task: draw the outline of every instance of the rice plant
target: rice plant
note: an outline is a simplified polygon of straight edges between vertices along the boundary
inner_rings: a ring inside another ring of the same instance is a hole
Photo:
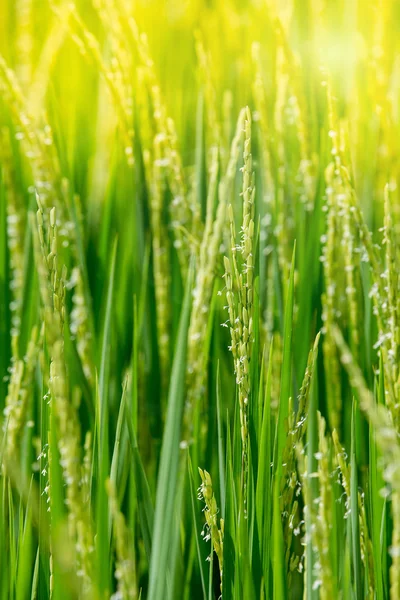
[[[76,600],[192,600],[400,599],[400,115],[399,6],[396,0],[333,2],[329,0],[136,0],[2,0],[0,10],[0,599]]]

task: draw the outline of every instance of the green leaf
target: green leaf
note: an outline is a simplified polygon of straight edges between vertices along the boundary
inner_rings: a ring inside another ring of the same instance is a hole
[[[271,342],[269,353],[268,368],[264,397],[264,404],[262,416],[262,424],[260,440],[259,461],[258,468],[256,492],[256,511],[262,561],[264,584],[266,597],[269,597],[269,589],[270,557],[272,510],[271,467],[271,450],[272,446],[271,439],[271,393],[272,373],[273,343]]]
[[[279,483],[277,478],[274,483],[273,498],[273,510],[272,533],[272,537],[273,541],[272,545],[273,551],[272,555],[273,575],[273,596],[274,600],[285,600],[287,597],[285,575],[285,568],[284,547],[281,515],[279,497]]]
[[[363,585],[362,568],[360,544],[359,510],[358,505],[358,480],[356,456],[356,425],[355,421],[356,417],[355,413],[356,409],[355,399],[353,400],[352,419],[352,428],[350,464],[350,505],[351,527],[352,553],[352,562],[355,587],[355,593],[357,600],[363,598]]]
[[[291,373],[292,351],[293,313],[294,289],[295,248],[294,246],[286,300],[284,327],[283,350],[283,355],[281,379],[281,389],[280,393],[279,406],[273,461],[273,467],[276,474],[276,479],[280,481],[282,466],[282,462],[283,450],[286,438],[285,429],[287,422],[289,407],[289,398],[291,395]]]
[[[18,566],[16,586],[16,600],[24,600],[29,597],[32,584],[33,549],[33,535],[32,512],[32,486],[29,492],[25,509],[25,516],[23,524],[23,528],[20,534],[20,538],[18,552]]]
[[[108,398],[109,362],[111,327],[111,320],[113,300],[114,280],[117,245],[117,240],[115,240],[111,257],[110,270],[104,325],[102,335],[101,357],[96,408],[97,412],[98,456],[98,478],[96,494],[96,513],[97,533],[96,542],[98,577],[98,583],[100,594],[105,597],[110,593],[110,572],[109,568],[110,562],[109,552],[110,544],[110,538],[108,506],[108,499],[106,489],[106,481],[109,474],[109,451],[108,430],[109,414]]]
[[[175,539],[179,532],[173,530],[174,516],[177,491],[179,464],[179,452],[182,414],[183,413],[186,368],[187,334],[189,325],[193,271],[191,267],[187,282],[176,343],[172,369],[168,399],[167,413],[161,452],[157,486],[153,540],[149,576],[149,597],[155,600],[163,600],[170,595],[170,590],[166,589],[167,575],[169,568],[169,551]]]
[[[230,429],[228,426],[227,430],[226,453],[226,498],[223,555],[223,587],[224,599],[229,600],[234,599],[236,569],[237,569],[235,550],[237,546],[237,538],[236,534],[237,524],[237,506],[234,479],[232,463],[232,453],[231,444]]]
[[[7,216],[5,188],[3,182],[2,170],[0,168],[0,348],[2,349],[0,353],[0,408],[3,410],[7,387],[5,379],[8,367],[10,363],[10,323],[9,306],[10,302],[9,293],[9,278],[8,257],[7,234]]]
[[[218,454],[219,472],[220,494],[221,508],[222,516],[224,519],[225,511],[225,455],[224,450],[223,427],[221,413],[221,388],[220,365],[218,360],[217,369],[216,396],[217,416],[218,442]]]
[[[143,537],[146,554],[150,562],[152,544],[154,521],[154,510],[148,482],[138,447],[133,427],[133,422],[128,404],[126,402],[125,407],[126,421],[128,429],[129,439],[132,457],[132,469],[131,476],[137,500],[139,520]]]
[[[309,600],[317,600],[319,596],[318,591],[315,587],[316,571],[315,565],[316,559],[312,540],[314,523],[312,514],[315,509],[315,500],[318,496],[318,485],[315,477],[309,477],[308,482],[310,503],[305,518],[306,540],[306,593]],[[307,436],[307,473],[311,474],[316,472],[318,466],[316,457],[318,450],[318,394],[314,376],[311,383],[308,417]]]

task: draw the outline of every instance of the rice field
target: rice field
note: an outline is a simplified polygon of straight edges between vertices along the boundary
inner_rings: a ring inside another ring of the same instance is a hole
[[[400,600],[400,6],[396,0],[107,0],[1,0],[0,13],[0,599],[31,600],[301,600]]]

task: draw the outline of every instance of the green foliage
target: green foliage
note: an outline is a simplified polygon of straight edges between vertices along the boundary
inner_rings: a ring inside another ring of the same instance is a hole
[[[400,15],[396,0],[381,2],[190,0],[186,2],[105,0],[2,0],[0,10],[0,598],[51,600],[95,599],[204,600],[400,599],[400,212],[399,179],[400,86],[397,33]]]

